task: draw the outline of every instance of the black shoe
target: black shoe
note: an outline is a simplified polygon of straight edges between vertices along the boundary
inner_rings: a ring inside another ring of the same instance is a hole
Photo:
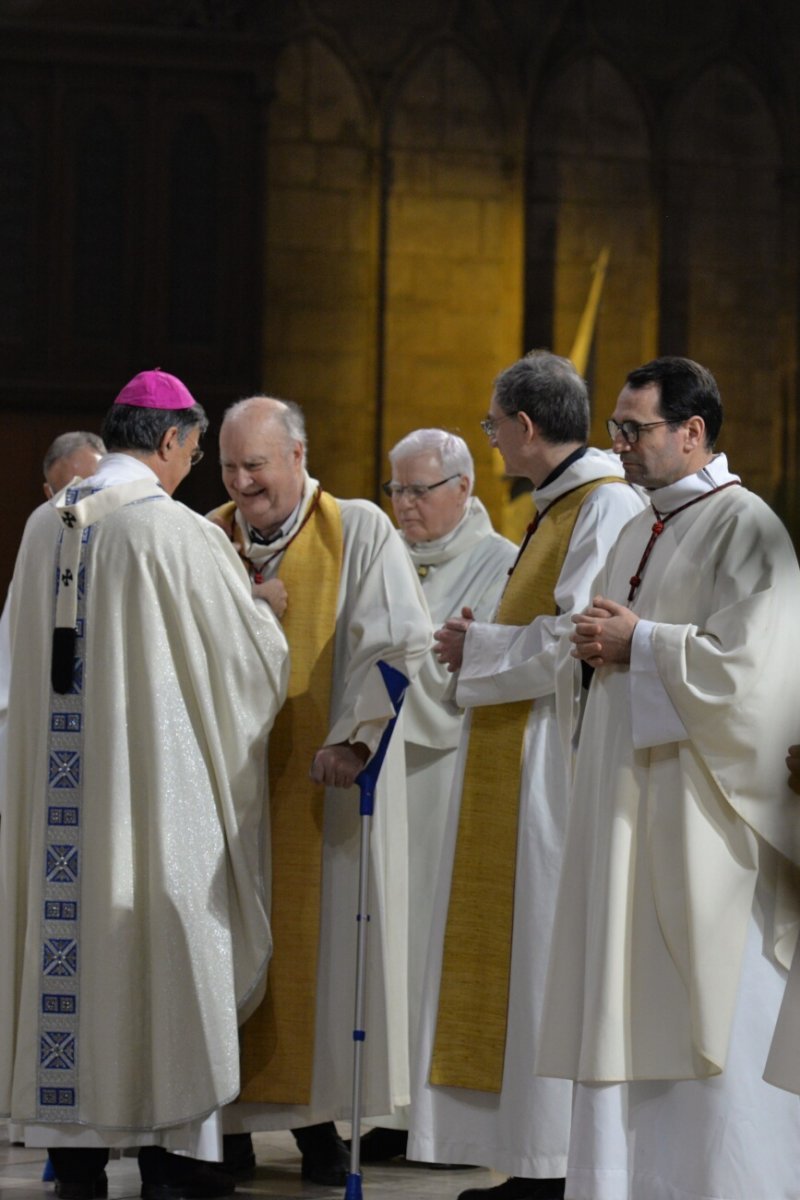
[[[223,1134],[223,1162],[193,1159],[189,1160],[196,1166],[206,1168],[213,1172],[222,1173],[233,1178],[237,1182],[252,1179],[255,1173],[256,1162],[251,1134]]]
[[[408,1160],[409,1165],[419,1166],[430,1170],[445,1171],[465,1171],[478,1169],[474,1164],[431,1162],[415,1162]]]
[[[104,1170],[91,1181],[64,1181],[56,1179],[54,1185],[54,1194],[64,1200],[104,1200],[108,1195],[108,1180]]]
[[[350,1163],[350,1155],[344,1143],[339,1138],[339,1144],[334,1153],[331,1157],[307,1154],[302,1155],[301,1175],[304,1180],[327,1187],[343,1187],[347,1182]]]
[[[360,1161],[367,1163],[377,1163],[388,1162],[397,1158],[405,1157],[409,1133],[405,1130],[376,1126],[362,1136],[360,1142]]]
[[[302,1155],[301,1176],[306,1181],[329,1187],[340,1187],[346,1185],[350,1162],[350,1155],[347,1147],[340,1137],[333,1122],[327,1122],[292,1131]]]
[[[189,1157],[168,1152],[161,1147],[142,1147],[139,1152],[139,1165],[142,1178],[141,1197],[145,1200],[211,1200],[233,1194],[235,1188],[235,1178],[221,1169],[221,1164],[210,1164]]]
[[[502,1184],[489,1188],[467,1190],[459,1194],[458,1200],[563,1200],[565,1180],[561,1178],[553,1179],[531,1179],[520,1177],[510,1177]]]
[[[225,1173],[202,1166],[198,1166],[182,1181],[173,1183],[159,1182],[142,1183],[141,1194],[142,1200],[214,1200],[214,1198],[232,1195],[235,1189],[235,1180]]]
[[[231,1175],[238,1181],[252,1178],[255,1172],[256,1162],[251,1133],[223,1135],[223,1160],[221,1167],[227,1174]]]

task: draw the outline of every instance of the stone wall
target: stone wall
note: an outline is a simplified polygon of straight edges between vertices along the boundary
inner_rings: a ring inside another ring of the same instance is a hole
[[[414,426],[436,424],[461,431],[475,452],[480,490],[498,521],[509,490],[479,428],[496,372],[534,345],[570,354],[599,254],[607,249],[609,262],[587,369],[593,395],[593,437],[605,445],[604,423],[628,370],[658,353],[692,354],[718,374],[727,411],[723,443],[736,467],[797,531],[797,342],[800,15],[779,0],[645,6],[630,0],[412,0],[147,0],[0,0],[0,246],[9,267],[0,286],[0,411],[16,447],[15,484],[0,548],[6,578],[25,515],[38,491],[40,458],[52,431],[94,424],[127,376],[156,363],[186,376],[218,420],[225,404],[257,388],[298,400],[308,410],[312,469],[338,494],[377,497],[389,447]],[[219,499],[212,434],[208,458],[183,496],[200,510]]]

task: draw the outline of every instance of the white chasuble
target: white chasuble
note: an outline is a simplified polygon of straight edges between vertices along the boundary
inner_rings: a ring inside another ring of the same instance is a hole
[[[12,654],[7,810],[3,817],[0,922],[0,1109],[14,1121],[46,1131],[48,1144],[163,1144],[190,1149],[199,1143],[180,1128],[196,1127],[239,1092],[238,1023],[261,994],[270,953],[263,803],[267,736],[285,691],[286,643],[271,613],[253,602],[245,574],[222,533],[164,493],[150,471],[128,455],[111,455],[92,479],[37,510],[28,523],[15,570],[11,616]],[[56,620],[75,628],[74,659],[66,691],[51,688],[51,651]]]

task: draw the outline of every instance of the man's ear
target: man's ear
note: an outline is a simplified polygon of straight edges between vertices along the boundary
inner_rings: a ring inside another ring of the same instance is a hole
[[[525,434],[525,440],[530,441],[538,432],[538,428],[527,414],[523,412],[518,412],[514,415],[523,427]]]
[[[698,415],[694,415],[686,421],[684,426],[686,434],[686,449],[692,451],[705,444],[705,423],[702,417]]]
[[[173,447],[177,442],[178,426],[171,426],[166,430],[161,439],[158,447],[157,454],[163,461],[170,457]]]

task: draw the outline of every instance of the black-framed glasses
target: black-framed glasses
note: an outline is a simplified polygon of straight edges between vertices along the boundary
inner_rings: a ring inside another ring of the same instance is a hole
[[[612,441],[620,434],[629,445],[637,444],[641,432],[655,427],[675,423],[668,420],[663,420],[646,423],[641,423],[631,420],[627,420],[620,423],[610,417],[606,423],[608,433]]]
[[[190,461],[191,467],[196,465],[204,458],[204,452],[202,449],[196,448],[191,452]]]
[[[507,414],[497,417],[488,416],[479,422],[481,428],[488,437],[493,437],[497,428],[503,421],[515,418],[519,413],[513,413]]]
[[[382,484],[382,489],[386,495],[392,498],[399,498],[406,494],[413,499],[418,500],[423,498],[432,491],[455,479],[460,478],[460,474],[458,473],[430,485],[416,484],[402,485],[392,481],[387,481]]]

